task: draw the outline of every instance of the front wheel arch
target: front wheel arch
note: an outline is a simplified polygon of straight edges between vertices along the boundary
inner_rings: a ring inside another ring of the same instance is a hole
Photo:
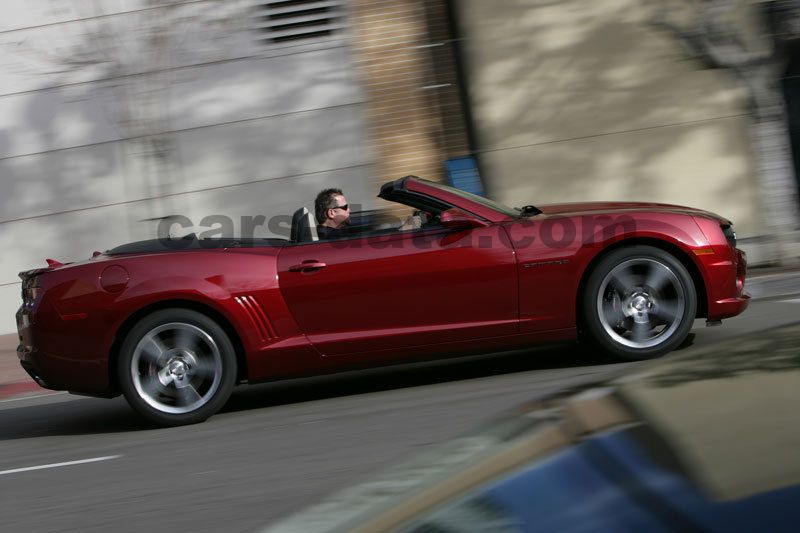
[[[658,248],[670,254],[682,263],[689,273],[692,279],[697,297],[697,311],[696,318],[702,318],[707,316],[708,300],[704,279],[697,265],[692,259],[689,254],[679,247],[666,241],[652,238],[630,238],[615,243],[605,248],[594,257],[583,272],[577,289],[576,298],[575,319],[578,332],[580,336],[584,329],[582,312],[588,279],[601,261],[611,253],[621,248],[642,245]]]
[[[238,332],[227,318],[212,307],[192,300],[164,300],[144,307],[131,314],[122,324],[117,331],[109,353],[108,366],[109,383],[115,394],[120,394],[120,387],[118,379],[118,365],[121,346],[131,329],[143,318],[159,310],[172,308],[192,310],[203,314],[216,322],[226,333],[234,348],[237,364],[237,384],[246,381],[248,376],[246,353]]]

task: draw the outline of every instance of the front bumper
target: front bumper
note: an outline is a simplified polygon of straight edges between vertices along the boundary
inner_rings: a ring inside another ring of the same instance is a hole
[[[707,285],[708,289],[708,320],[720,320],[738,315],[745,311],[750,301],[750,296],[745,290],[745,283],[747,268],[746,254],[743,250],[735,249],[731,260],[726,260],[712,263],[706,266],[709,277]]]
[[[750,299],[750,295],[746,294],[740,297],[714,301],[714,313],[709,312],[709,320],[719,320],[736,316],[744,312],[749,305]]]

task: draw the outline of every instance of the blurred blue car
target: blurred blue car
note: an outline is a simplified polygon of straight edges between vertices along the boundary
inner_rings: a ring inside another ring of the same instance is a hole
[[[267,529],[272,532],[303,531],[396,531],[414,533],[573,531],[690,531],[797,531],[800,526],[800,403],[800,324],[742,338],[640,367],[632,374],[564,393],[546,401],[524,405],[489,424],[395,468],[376,479],[344,491]]]

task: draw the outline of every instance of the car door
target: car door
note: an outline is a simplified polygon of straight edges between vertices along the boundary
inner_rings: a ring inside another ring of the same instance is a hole
[[[283,248],[278,258],[279,286],[287,305],[301,328],[323,355],[335,355],[424,345],[494,336],[514,334],[518,331],[518,304],[515,256],[502,227],[496,225],[466,230],[433,229],[358,237],[342,240],[289,245]]]

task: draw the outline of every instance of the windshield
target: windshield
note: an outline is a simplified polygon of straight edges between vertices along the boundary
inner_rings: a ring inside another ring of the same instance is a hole
[[[511,217],[520,217],[520,210],[505,205],[484,197],[458,189],[454,187],[431,181],[419,178],[419,180],[430,186],[444,190],[476,203],[478,203]]]

